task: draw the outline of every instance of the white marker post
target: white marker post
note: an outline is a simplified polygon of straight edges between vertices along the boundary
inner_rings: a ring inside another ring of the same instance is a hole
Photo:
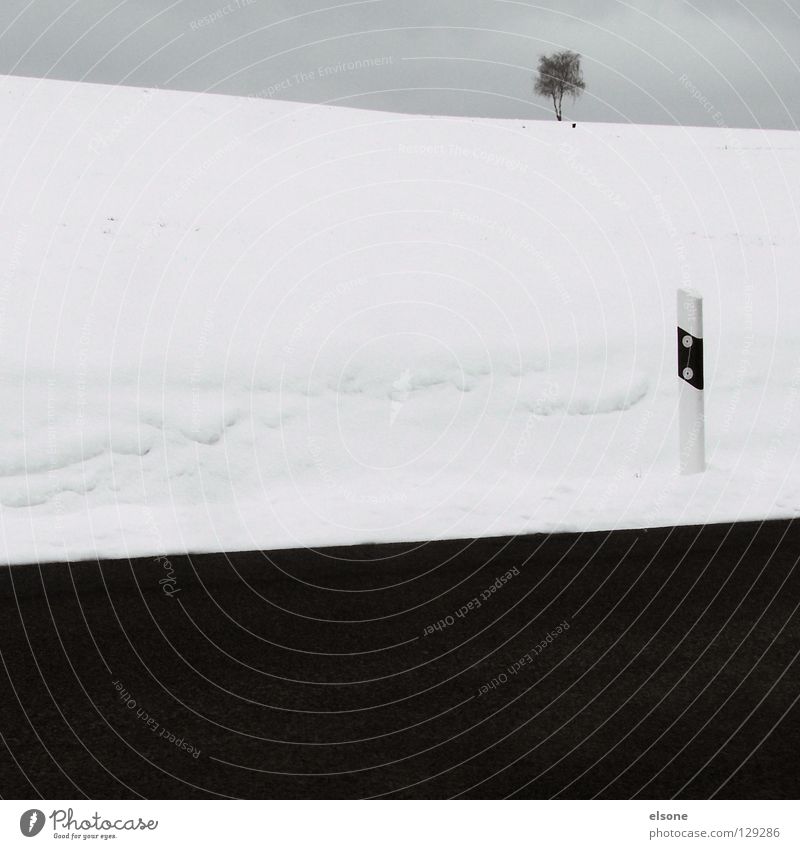
[[[702,296],[694,290],[681,288],[677,294],[677,322],[678,374],[680,382],[679,418],[680,438],[680,474],[693,474],[705,471],[705,435]]]

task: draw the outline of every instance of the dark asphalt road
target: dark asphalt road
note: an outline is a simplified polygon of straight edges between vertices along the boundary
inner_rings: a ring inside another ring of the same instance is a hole
[[[0,569],[2,630],[0,792],[4,798],[366,797],[669,798],[797,798],[800,790],[800,616],[800,521],[677,529],[185,557]]]

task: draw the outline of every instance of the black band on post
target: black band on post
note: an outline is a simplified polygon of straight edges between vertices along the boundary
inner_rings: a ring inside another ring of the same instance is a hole
[[[678,352],[678,376],[687,383],[699,390],[704,390],[703,351],[703,339],[695,337],[678,326],[677,330]]]

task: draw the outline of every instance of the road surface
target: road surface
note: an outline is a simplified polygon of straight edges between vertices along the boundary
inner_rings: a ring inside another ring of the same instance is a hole
[[[800,737],[799,521],[287,551],[216,554],[4,568],[0,572],[2,631],[0,788],[3,798],[387,797],[402,798],[798,798]]]

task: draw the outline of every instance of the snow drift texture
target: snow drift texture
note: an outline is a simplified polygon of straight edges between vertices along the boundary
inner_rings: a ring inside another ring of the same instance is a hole
[[[35,562],[83,557],[662,525],[797,515],[800,504],[800,277],[800,141],[793,133],[418,117],[239,98],[7,78],[1,79],[0,355],[0,556],[7,562]],[[682,479],[677,471],[675,290],[692,285],[705,295],[709,472]]]

